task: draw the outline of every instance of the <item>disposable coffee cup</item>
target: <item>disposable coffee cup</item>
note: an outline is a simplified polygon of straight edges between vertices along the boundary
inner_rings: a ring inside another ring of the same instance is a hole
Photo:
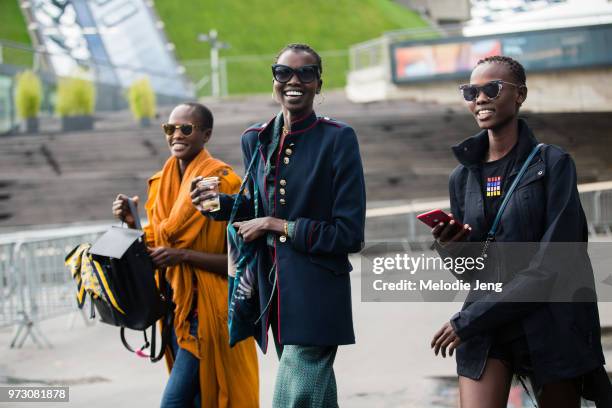
[[[206,200],[200,203],[203,211],[210,212],[215,212],[220,210],[219,187],[219,177],[206,177],[199,181],[197,185],[200,189],[216,193],[216,195],[214,198]]]

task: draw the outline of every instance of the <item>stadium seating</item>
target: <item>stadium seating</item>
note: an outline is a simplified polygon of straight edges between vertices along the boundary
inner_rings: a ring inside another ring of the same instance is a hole
[[[146,196],[146,179],[162,166],[168,156],[168,149],[160,127],[138,128],[127,112],[97,115],[95,131],[61,134],[57,119],[46,119],[41,123],[42,135],[13,135],[0,138],[0,230],[14,229],[29,225],[69,223],[112,219],[110,206],[117,193],[138,194],[143,201]],[[369,207],[420,199],[442,198],[446,196],[448,175],[456,163],[449,150],[450,146],[477,131],[473,118],[461,106],[451,107],[405,101],[389,101],[372,104],[357,105],[347,102],[342,93],[331,92],[316,110],[353,125],[358,134],[365,169]],[[610,160],[612,148],[608,133],[609,113],[575,114],[527,114],[527,118],[542,141],[560,145],[572,153],[576,159],[580,183],[612,179]],[[243,169],[239,141],[242,131],[251,124],[274,115],[278,107],[267,97],[250,97],[208,104],[215,115],[215,129],[209,147],[213,154],[231,164],[242,175]],[[160,123],[168,116],[169,108],[160,110]]]

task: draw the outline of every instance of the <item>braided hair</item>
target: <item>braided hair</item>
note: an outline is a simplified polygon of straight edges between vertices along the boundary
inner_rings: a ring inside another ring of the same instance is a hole
[[[292,43],[287,45],[278,53],[274,62],[278,62],[278,60],[283,53],[289,50],[296,52],[304,52],[308,53],[314,57],[319,70],[319,74],[322,74],[323,71],[322,66],[322,62],[321,58],[317,52],[307,44],[297,43]]]
[[[486,63],[492,63],[503,64],[507,66],[515,79],[518,85],[526,85],[526,75],[524,67],[519,62],[512,58],[507,56],[502,56],[496,55],[494,56],[489,56],[485,58],[481,59],[477,62],[476,66]]]

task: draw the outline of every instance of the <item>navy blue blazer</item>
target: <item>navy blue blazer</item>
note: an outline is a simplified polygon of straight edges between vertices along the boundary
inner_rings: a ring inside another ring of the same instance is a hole
[[[351,293],[349,273],[352,268],[347,255],[359,251],[363,248],[366,200],[364,176],[357,138],[353,129],[346,124],[323,117],[317,117],[314,112],[309,116],[294,123],[282,146],[274,177],[275,192],[273,205],[269,206],[265,178],[265,153],[272,138],[273,121],[247,129],[242,136],[242,150],[246,169],[255,153],[260,156],[252,172],[260,193],[253,198],[254,185],[249,182],[247,200],[243,200],[237,214],[236,220],[253,218],[254,199],[265,216],[271,216],[296,222],[294,238],[276,235],[273,249],[267,245],[265,236],[258,240],[258,279],[260,311],[266,311],[254,333],[262,350],[266,351],[268,342],[267,334],[269,325],[273,322],[278,342],[284,345],[332,345],[351,344],[355,342],[352,318]],[[215,219],[228,220],[236,195],[221,195],[221,210],[213,215]],[[273,291],[273,279],[269,273],[275,261],[278,273],[276,296],[273,303],[266,308]]]

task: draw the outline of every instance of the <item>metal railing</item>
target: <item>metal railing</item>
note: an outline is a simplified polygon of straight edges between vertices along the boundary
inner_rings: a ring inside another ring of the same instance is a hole
[[[106,230],[108,226],[92,226],[90,227],[76,227],[17,234],[10,234],[0,237],[0,327],[15,326],[15,330],[10,347],[21,347],[29,337],[38,345],[52,346],[38,325],[40,321],[78,311],[75,295],[76,287],[63,263],[67,253],[78,244],[86,242],[93,242]]]
[[[389,49],[390,44],[402,41],[411,40],[429,39],[452,36],[461,35],[463,27],[462,25],[444,26],[444,28],[432,26],[418,28],[397,30],[385,32],[381,37],[352,45],[349,50],[349,56],[350,70],[353,71],[374,67],[387,66],[390,64]]]
[[[600,182],[598,183],[582,184],[579,189],[582,204],[588,223],[589,229],[589,233],[594,236],[598,236],[603,235],[607,237],[612,236],[612,182]]]
[[[77,244],[88,242],[92,243],[107,229],[109,225],[96,225],[92,226],[69,227],[43,231],[37,231],[0,235],[0,327],[15,327],[15,332],[10,347],[21,347],[29,337],[40,346],[51,346],[38,324],[43,320],[80,311],[75,300],[76,287],[64,263],[65,256]],[[415,218],[417,214],[435,208],[448,209],[449,204],[447,199],[369,209],[366,216],[366,238],[369,242],[376,241],[404,240],[410,242],[431,241],[430,229],[421,225]],[[612,238],[612,182],[581,184],[579,190],[586,215],[591,236]]]
[[[417,202],[408,204],[368,209],[366,216],[366,241],[375,241],[404,240],[410,242],[431,240],[430,230],[416,219],[416,215],[429,210],[437,208],[448,211],[450,205],[447,199],[433,201]],[[583,184],[578,186],[581,201],[587,220],[590,236],[598,238],[602,237],[606,239],[612,238],[612,181]]]

